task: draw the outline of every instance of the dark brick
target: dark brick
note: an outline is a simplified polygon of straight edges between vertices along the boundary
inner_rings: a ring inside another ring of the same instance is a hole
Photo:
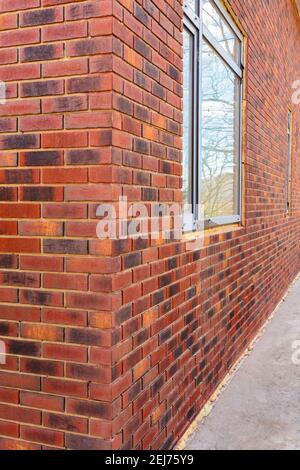
[[[150,19],[147,13],[136,3],[134,5],[134,14],[138,21],[142,22],[145,26],[148,26],[150,22]]]
[[[134,114],[133,113],[133,103],[129,100],[123,97],[119,96],[117,96],[116,101],[116,109],[123,113],[130,115]]]
[[[159,81],[159,70],[156,66],[151,63],[147,61],[145,61],[145,73],[155,80]]]
[[[131,253],[129,254],[124,256],[124,269],[128,269],[132,268],[141,264],[141,253]]]
[[[157,199],[157,189],[151,188],[142,188],[142,200],[145,201],[156,201]]]
[[[170,65],[168,67],[169,74],[174,80],[178,81],[180,76],[179,73],[179,72],[174,66]]]
[[[22,369],[27,372],[39,375],[46,375],[53,376],[62,375],[63,368],[63,364],[53,361],[33,359],[25,359],[22,363]]]
[[[140,139],[134,139],[134,150],[143,154],[149,154],[150,152],[150,142]]]
[[[4,170],[4,177],[6,184],[24,184],[33,183],[34,181],[34,175],[33,170],[29,170],[23,169],[25,170]]]
[[[142,106],[138,105],[135,105],[134,110],[134,114],[136,118],[146,122],[150,122],[150,111],[146,108]]]
[[[26,201],[53,201],[54,199],[54,188],[50,187],[27,187],[23,188],[23,200]]]
[[[31,356],[35,357],[41,355],[41,344],[37,342],[18,340],[12,340],[12,339],[7,342],[7,350],[9,354],[24,356]]]
[[[51,428],[63,430],[70,432],[80,433],[83,432],[87,432],[87,419],[86,419],[58,414],[48,413],[46,419],[47,423],[46,426]]]
[[[111,404],[103,402],[81,401],[74,401],[72,405],[72,411],[79,415],[98,418],[109,419],[111,418]]]
[[[68,434],[70,435],[66,435],[66,447],[71,450],[80,450],[85,451],[90,450],[107,450],[109,445],[108,441],[107,441],[97,438],[83,436],[72,434]]]
[[[101,340],[102,336],[101,332],[96,329],[83,329],[71,328],[66,331],[66,338],[68,342],[78,344],[82,344],[90,346],[99,346],[102,344]]]
[[[4,136],[0,141],[0,146],[3,150],[16,149],[36,148],[39,147],[40,140],[38,135],[30,134],[18,134],[20,135],[16,135]]]
[[[134,40],[134,49],[140,54],[144,57],[149,60],[151,59],[151,48],[143,41],[137,37],[135,35]]]
[[[71,150],[67,152],[66,163],[72,165],[96,165],[100,163],[101,163],[101,152],[100,150],[88,149],[81,149],[79,150]]]
[[[55,22],[56,17],[55,13],[55,9],[51,9],[46,9],[27,12],[24,12],[21,17],[22,18],[21,22],[21,26],[26,26],[41,25]]]
[[[172,333],[172,328],[170,327],[168,328],[167,328],[159,334],[160,344],[166,342],[170,337],[171,339]]]
[[[88,242],[85,240],[79,240],[65,239],[61,240],[57,239],[44,239],[43,242],[43,248],[45,253],[73,254],[88,254]]]
[[[36,305],[49,305],[51,304],[52,294],[49,292],[43,291],[41,292],[37,291],[28,290],[24,291],[24,298],[30,303]]]
[[[90,381],[96,383],[104,383],[108,381],[107,377],[111,376],[111,368],[106,370],[103,366],[98,366],[78,364],[69,364],[67,370],[67,374],[69,377],[74,378],[81,380],[85,380]]]
[[[82,77],[69,79],[68,84],[68,92],[73,93],[85,93],[94,91],[98,91],[101,87],[101,79],[100,77],[96,77],[90,76],[92,77]]]
[[[4,272],[2,275],[2,283],[5,285],[10,285],[32,287],[39,287],[40,285],[40,275],[37,273],[12,272],[11,272]]]
[[[57,151],[37,151],[35,152],[25,152],[22,156],[22,161],[25,167],[26,166],[53,166],[60,165],[61,163],[61,153]]]
[[[0,188],[0,201],[11,201],[16,200],[16,192],[15,188],[1,187]]]
[[[70,96],[68,97],[60,97],[56,98],[52,103],[51,101],[51,111],[54,112],[65,112],[78,111],[83,110],[87,108],[86,101],[79,96]]]
[[[41,61],[49,60],[58,58],[62,57],[62,52],[57,46],[51,45],[40,45],[38,46],[30,46],[24,48],[21,54],[22,61],[26,62]]]
[[[151,387],[151,392],[152,396],[155,396],[161,389],[164,383],[164,378],[165,377],[161,376],[156,379]]]
[[[130,305],[128,305],[126,306],[121,308],[115,315],[115,320],[117,325],[120,325],[131,318],[132,314],[132,309]]]
[[[48,81],[30,82],[21,84],[21,96],[26,97],[37,97],[42,96],[59,94],[63,93],[63,82],[56,80],[50,80]]]
[[[18,267],[18,259],[16,255],[8,254],[1,254],[0,257],[0,268],[7,268],[14,269]]]
[[[165,100],[166,96],[166,92],[164,88],[160,85],[156,83],[154,83],[153,86],[153,94],[158,97],[164,100]]]

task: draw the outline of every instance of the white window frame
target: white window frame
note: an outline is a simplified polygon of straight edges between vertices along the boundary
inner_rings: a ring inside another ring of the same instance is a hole
[[[240,65],[221,46],[203,23],[203,14],[202,12],[203,0],[197,0],[199,11],[195,12],[186,2],[184,5],[184,28],[187,28],[191,34],[193,34],[196,53],[194,61],[194,100],[193,147],[193,163],[194,179],[192,191],[193,199],[193,208],[192,212],[184,214],[183,221],[183,229],[185,232],[198,230],[201,226],[207,228],[224,225],[241,223],[242,219],[242,134],[243,112],[243,86],[244,64],[244,37],[224,5],[221,0],[211,0],[217,10],[226,21],[234,32],[240,41]],[[202,112],[202,90],[201,77],[202,43],[204,40],[208,43],[240,80],[239,115],[239,163],[238,170],[239,174],[238,197],[238,213],[231,216],[221,216],[203,220],[202,214],[199,213],[201,208],[200,192],[199,183],[200,179],[202,136],[201,116]]]

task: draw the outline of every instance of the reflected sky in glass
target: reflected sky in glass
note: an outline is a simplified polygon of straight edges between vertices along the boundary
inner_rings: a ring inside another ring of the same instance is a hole
[[[203,22],[209,31],[228,54],[240,65],[240,41],[234,32],[223,17],[219,13],[215,7],[210,0],[203,0]]]
[[[240,81],[231,70],[208,44],[205,40],[203,44],[202,67],[202,141],[201,170],[201,200],[204,205],[205,218],[234,215],[239,212],[237,205],[239,186],[239,166],[238,162],[239,154],[239,105]]]
[[[193,147],[193,139],[192,135],[193,125],[193,79],[193,36],[189,33],[187,29],[184,29],[183,38],[184,63],[183,86],[184,111],[183,122],[183,141],[184,145],[183,154],[183,204],[192,204],[192,187],[193,183],[192,179],[193,171],[192,159]]]
[[[197,8],[199,0],[186,0],[186,2],[185,2],[193,11],[197,12]]]

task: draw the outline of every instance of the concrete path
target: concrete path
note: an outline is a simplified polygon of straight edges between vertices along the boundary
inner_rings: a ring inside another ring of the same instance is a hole
[[[300,279],[299,277],[288,295],[256,344],[251,354],[244,361],[216,402],[211,414],[199,425],[195,433],[189,438],[186,449],[192,450],[300,450]],[[298,340],[298,348],[295,347]]]

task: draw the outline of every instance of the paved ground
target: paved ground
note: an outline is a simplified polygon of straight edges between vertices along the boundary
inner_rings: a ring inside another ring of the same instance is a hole
[[[187,449],[236,450],[271,450],[275,449],[284,450],[291,450],[300,449],[300,280],[299,278],[267,327],[263,335],[250,355],[243,363],[217,401],[211,413],[198,427],[196,431],[188,440]],[[297,349],[293,349],[293,343],[298,340],[298,355]]]

